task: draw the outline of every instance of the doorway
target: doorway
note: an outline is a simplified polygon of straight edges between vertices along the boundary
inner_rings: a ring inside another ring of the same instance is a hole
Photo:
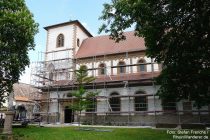
[[[72,123],[74,121],[74,117],[72,109],[70,109],[67,105],[64,110],[64,123]]]

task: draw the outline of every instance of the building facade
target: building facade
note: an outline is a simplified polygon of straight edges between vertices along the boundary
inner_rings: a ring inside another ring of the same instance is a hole
[[[96,98],[93,99],[93,104],[91,104],[89,109],[82,111],[82,122],[85,124],[97,124],[120,125],[153,125],[160,122],[171,123],[179,123],[187,118],[189,122],[194,122],[201,121],[197,114],[203,114],[204,120],[207,121],[209,116],[209,112],[199,112],[192,104],[194,103],[187,101],[173,102],[173,99],[166,103],[162,103],[158,96],[155,95],[159,87],[160,86],[154,84],[154,78],[158,76],[161,70],[161,64],[154,63],[154,61],[145,55],[145,49],[144,39],[139,37],[134,36],[134,32],[126,32],[124,35],[126,36],[126,40],[117,43],[112,40],[106,35],[93,37],[78,20],[45,27],[47,32],[46,51],[44,54],[44,61],[37,62],[33,75],[33,84],[42,90],[42,99],[40,100],[41,110],[40,114],[43,116],[43,122],[54,123],[70,123],[77,122],[77,112],[75,112],[69,108],[70,104],[74,104],[74,97],[71,96],[71,92],[77,89],[75,80],[74,71],[83,65],[87,68],[89,76],[93,76],[97,79],[91,83],[86,85],[86,88],[91,91],[96,91],[99,93]],[[209,110],[208,106],[201,109],[204,110]]]

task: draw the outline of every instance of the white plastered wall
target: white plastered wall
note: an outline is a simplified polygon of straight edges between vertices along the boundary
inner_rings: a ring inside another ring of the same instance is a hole
[[[48,30],[48,42],[46,48],[46,52],[57,51],[59,51],[60,52],[51,53],[47,54],[46,57],[46,61],[58,59],[67,58],[70,56],[72,56],[72,51],[60,51],[61,50],[69,49],[73,49],[73,39],[74,35],[73,28],[75,26],[71,25],[66,25],[68,26],[63,26],[55,28],[49,29]],[[63,34],[64,36],[64,46],[62,47],[56,47],[57,36],[60,34]]]
[[[112,68],[112,70],[111,69],[111,61],[113,62],[113,66],[117,66],[120,61],[123,61],[128,65],[137,64],[140,59],[143,59],[148,63],[146,67],[147,67],[147,72],[152,72],[151,58],[145,57],[147,56],[144,56],[140,57],[135,57],[125,58],[110,60],[106,58],[104,61],[102,58],[102,61],[95,61],[94,57],[92,60],[92,62],[89,61],[85,63],[78,63],[76,67],[77,67],[77,69],[82,65],[88,66],[86,67],[89,69],[96,69],[92,71],[90,70],[88,71],[88,75],[91,76],[99,76],[98,73],[98,69],[100,64],[103,63],[106,65],[107,69],[106,68],[107,75],[111,75],[111,72],[113,69],[113,75],[117,75],[117,67]],[[137,66],[133,66],[130,66],[126,67],[126,73],[137,73]],[[154,72],[160,71],[159,70],[158,64],[154,63],[156,64],[153,64],[154,68]],[[132,64],[131,63],[132,60]],[[132,69],[132,71],[130,70]]]
[[[77,25],[76,30],[76,36],[75,40],[76,42],[78,38],[80,43],[79,42],[79,46],[77,46],[77,41],[76,44],[75,53],[78,53],[76,52],[80,49],[79,48],[84,40],[88,38],[87,34],[83,32],[83,30],[79,27]]]

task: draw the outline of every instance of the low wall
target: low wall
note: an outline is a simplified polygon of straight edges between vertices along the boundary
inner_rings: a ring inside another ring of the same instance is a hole
[[[84,124],[90,124],[109,125],[121,125],[140,126],[156,126],[154,125],[158,123],[173,124],[187,124],[200,123],[209,124],[210,122],[210,116],[208,115],[172,115],[168,114],[156,115],[122,115],[106,115],[96,116],[94,113],[93,115],[89,114],[90,115],[82,116],[81,118],[81,122]]]
[[[81,116],[81,120],[82,124],[86,124],[109,125],[120,125],[139,126],[154,126],[157,124],[195,124],[197,123],[210,124],[210,114],[199,114],[201,115],[195,114],[188,114],[168,113],[157,113],[156,115],[146,114],[139,114],[131,113],[130,115],[126,114],[123,114],[112,113],[108,114],[101,115],[91,114],[84,114]],[[63,116],[58,116],[54,114],[55,115],[42,115],[42,122],[47,123],[51,123],[53,124],[58,122],[63,123],[61,122]],[[75,115],[75,122],[77,122],[77,115]],[[59,117],[60,118],[60,122],[59,119]]]
[[[41,122],[46,123],[57,123],[58,119],[58,117],[53,115],[54,116],[50,115],[49,116],[45,115],[42,115],[41,120]]]

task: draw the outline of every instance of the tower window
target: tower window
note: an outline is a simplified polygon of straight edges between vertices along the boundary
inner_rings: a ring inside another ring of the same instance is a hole
[[[77,45],[79,48],[80,44],[80,40],[81,39],[77,38]]]
[[[63,47],[64,45],[64,35],[63,34],[59,34],[57,38],[57,45],[56,43],[57,47]]]

